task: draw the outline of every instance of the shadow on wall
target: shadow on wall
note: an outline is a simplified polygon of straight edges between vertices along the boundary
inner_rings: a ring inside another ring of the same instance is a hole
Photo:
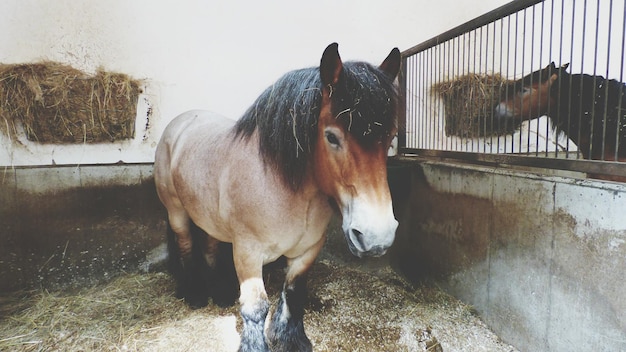
[[[430,279],[440,279],[486,259],[488,250],[489,217],[493,211],[493,206],[489,200],[462,194],[442,193],[435,191],[429,186],[422,168],[415,164],[410,166],[399,163],[390,168],[389,180],[394,202],[394,211],[400,223],[393,249],[392,265],[414,282]]]

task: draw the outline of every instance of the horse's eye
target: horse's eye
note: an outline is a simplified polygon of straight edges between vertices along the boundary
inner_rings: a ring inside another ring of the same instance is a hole
[[[337,137],[334,133],[330,132],[326,132],[326,138],[329,143],[335,147],[339,147],[340,145],[340,143]]]
[[[523,87],[521,90],[521,94],[526,95],[531,93],[531,89],[527,87]]]

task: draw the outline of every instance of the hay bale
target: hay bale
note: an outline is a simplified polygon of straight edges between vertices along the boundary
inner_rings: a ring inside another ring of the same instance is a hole
[[[107,72],[100,69],[93,75],[89,75],[68,65],[47,61],[30,64],[16,64],[10,65],[0,64],[0,129],[14,138],[17,132],[17,124],[22,123],[28,140],[43,143],[94,143],[134,138],[134,132],[138,96],[141,92],[140,82],[124,74]]]
[[[514,123],[510,121],[499,122],[493,120],[493,113],[494,107],[500,100],[501,95],[508,84],[513,83],[498,74],[486,75],[471,73],[451,80],[434,84],[431,88],[433,93],[438,95],[443,99],[445,111],[445,131],[448,136],[457,136],[471,138],[513,133],[519,127],[519,123]]]

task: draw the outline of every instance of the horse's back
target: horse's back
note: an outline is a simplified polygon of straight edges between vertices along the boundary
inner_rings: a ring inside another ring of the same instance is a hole
[[[182,140],[188,135],[194,135],[200,133],[205,133],[207,138],[211,138],[211,135],[216,135],[224,132],[234,127],[235,121],[227,117],[210,111],[200,110],[190,110],[174,118],[167,126],[162,135],[159,145],[167,144],[171,146],[178,141]]]
[[[154,174],[157,191],[162,201],[169,210],[180,202],[172,200],[178,196],[175,185],[174,175],[179,169],[181,163],[198,164],[199,160],[191,160],[207,154],[211,149],[215,149],[212,154],[220,153],[219,149],[224,147],[230,131],[236,122],[224,116],[209,111],[199,110],[190,110],[176,117],[167,125],[157,146],[155,155]],[[198,149],[206,149],[206,153],[199,153]]]
[[[205,145],[213,141],[224,137],[231,130],[236,121],[226,117],[210,111],[200,110],[192,110],[184,113],[173,119],[167,126],[157,147],[156,155],[157,163],[164,153],[171,154],[170,159],[176,159],[177,154],[182,153],[189,149],[194,149],[200,146],[195,143]]]

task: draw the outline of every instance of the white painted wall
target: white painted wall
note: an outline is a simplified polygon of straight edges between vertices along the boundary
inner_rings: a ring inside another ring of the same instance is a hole
[[[323,49],[331,42],[338,41],[343,60],[357,59],[379,63],[395,45],[403,50],[508,2],[503,0],[468,1],[448,0],[333,1],[297,2],[285,0],[267,1],[222,1],[82,0],[3,0],[0,4],[0,63],[26,63],[44,59],[64,62],[87,71],[94,71],[97,67],[129,74],[146,82],[145,94],[140,99],[135,140],[109,144],[60,146],[56,145],[43,145],[22,139],[20,144],[0,134],[0,166],[134,162],[149,162],[153,160],[154,149],[164,127],[175,115],[192,108],[209,109],[237,119],[261,92],[287,70],[318,65]],[[154,112],[147,132],[145,112],[149,104]]]

